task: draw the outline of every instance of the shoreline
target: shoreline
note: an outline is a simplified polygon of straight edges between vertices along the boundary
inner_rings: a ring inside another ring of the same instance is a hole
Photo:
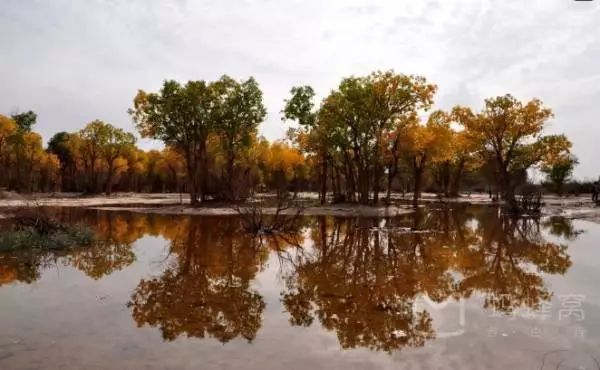
[[[43,193],[24,195],[14,193],[0,192],[0,219],[8,217],[7,213],[2,211],[13,208],[45,206],[50,207],[77,207],[102,210],[127,211],[141,213],[174,215],[227,216],[239,214],[236,206],[226,202],[212,202],[196,207],[190,207],[188,195],[175,193],[116,193],[109,197],[102,195],[87,196],[76,193]],[[308,203],[302,214],[307,216],[370,217],[393,217],[415,212],[410,203],[410,193],[403,197],[399,194],[392,194],[391,200],[396,203],[388,206],[382,205],[375,206],[348,203],[320,205],[316,204],[318,198],[316,193],[298,193],[298,200]],[[554,195],[546,195],[543,200],[544,204],[541,216],[557,216],[600,223],[600,208],[587,196],[558,197]],[[424,193],[419,203],[424,206],[437,203],[452,204],[493,205],[487,194],[481,193],[466,194],[458,198],[444,199],[432,193]],[[265,200],[274,200],[274,194],[257,194],[254,199]],[[261,212],[265,214],[275,214],[277,207],[266,205]],[[297,213],[297,208],[287,208],[281,214],[292,215]],[[246,203],[239,205],[240,209],[251,207],[253,203]]]
[[[414,209],[395,206],[380,206],[376,207],[372,206],[348,205],[327,205],[325,206],[312,206],[304,208],[300,215],[305,216],[320,216],[353,217],[359,216],[366,217],[393,217],[414,212]],[[109,211],[125,211],[137,213],[169,215],[217,216],[235,216],[240,214],[236,208],[228,206],[220,207],[192,207],[188,205],[178,205],[171,207],[167,206],[161,207],[90,207],[90,209]],[[277,207],[261,207],[261,213],[267,215],[274,215],[277,211]],[[293,207],[280,211],[280,215],[296,215],[300,209]],[[241,210],[249,208],[246,204],[239,207]]]

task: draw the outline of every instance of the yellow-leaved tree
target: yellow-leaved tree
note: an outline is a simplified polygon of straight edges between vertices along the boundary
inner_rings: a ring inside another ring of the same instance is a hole
[[[567,138],[562,135],[556,135],[544,136],[543,132],[547,125],[548,120],[553,116],[552,111],[548,108],[538,99],[533,99],[527,102],[521,102],[511,95],[507,95],[486,99],[483,111],[474,114],[469,108],[457,107],[453,108],[453,115],[465,128],[471,140],[476,143],[481,158],[494,164],[494,168],[498,187],[510,211],[519,211],[515,196],[515,191],[520,179],[525,176],[528,169],[547,160],[565,155],[569,152],[570,145]]]
[[[415,120],[407,130],[407,142],[403,149],[410,168],[411,169],[414,183],[413,190],[413,205],[416,206],[420,197],[423,177],[425,170],[433,164],[446,161],[449,157],[451,153],[451,145],[452,131],[449,124],[449,116],[444,112],[439,110],[431,113],[425,125],[420,124]]]

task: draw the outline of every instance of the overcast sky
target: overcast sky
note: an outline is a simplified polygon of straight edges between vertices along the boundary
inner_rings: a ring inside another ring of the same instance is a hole
[[[574,151],[581,161],[575,175],[580,178],[600,176],[600,35],[600,0],[587,2],[570,0],[516,1],[499,0],[381,1],[297,1],[267,0],[205,1],[27,0],[1,0],[0,5],[0,114],[31,109],[38,113],[37,130],[46,140],[57,131],[75,131],[94,119],[100,119],[132,131],[134,127],[127,113],[137,89],[156,91],[164,79],[188,80],[195,79],[215,80],[225,73],[238,79],[254,76],[262,86],[269,115],[260,132],[270,139],[283,137],[286,128],[280,119],[280,109],[292,85],[311,84],[321,98],[345,76],[366,74],[377,69],[393,69],[401,73],[422,75],[439,87],[435,107],[445,109],[459,103],[479,110],[485,97],[510,93],[523,100],[538,97],[556,112],[549,131],[566,133],[574,143]],[[157,144],[145,140],[140,146],[150,148]]]

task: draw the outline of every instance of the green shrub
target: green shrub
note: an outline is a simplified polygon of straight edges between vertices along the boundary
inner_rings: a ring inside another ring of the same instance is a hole
[[[0,232],[0,251],[12,251],[24,249],[44,249],[59,250],[92,245],[95,239],[94,234],[90,228],[85,225],[79,224],[77,225],[63,227],[50,233],[41,233],[33,228],[25,228]]]

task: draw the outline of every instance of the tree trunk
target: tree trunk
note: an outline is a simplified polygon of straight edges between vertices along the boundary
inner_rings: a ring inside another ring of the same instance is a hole
[[[450,188],[449,196],[452,197],[458,197],[459,195],[460,189],[460,185],[464,168],[464,160],[460,160],[456,171],[451,183]]]
[[[368,204],[369,200],[369,187],[368,170],[368,166],[361,164],[359,166],[359,175],[358,173],[359,181],[360,199],[359,199],[361,204]]]
[[[187,177],[188,185],[189,189],[188,189],[190,196],[190,201],[192,206],[198,205],[198,200],[197,185],[196,183],[197,179],[197,175],[196,171],[197,165],[196,166],[197,159],[194,157],[196,153],[191,153],[189,149],[187,149],[185,155],[186,153],[186,161]]]
[[[331,179],[331,184],[333,192],[333,196],[334,202],[338,199],[339,199],[339,195],[337,189],[338,189],[338,185],[336,181],[336,177],[335,172],[336,172],[335,165],[332,160],[331,171],[330,170]]]
[[[227,196],[228,196],[229,200],[235,200],[237,196],[235,186],[234,171],[235,153],[233,149],[229,149],[227,156],[227,173],[228,179],[226,179],[226,188],[228,192]]]
[[[347,198],[349,202],[355,202],[356,198],[355,199],[356,193],[356,185],[353,166],[351,160],[350,162],[349,156],[347,152],[344,153],[346,165],[346,182]]]
[[[422,176],[425,166],[426,156],[422,156],[420,163],[417,163],[417,159],[413,158],[414,179],[413,200],[413,205],[416,209],[418,206],[418,201],[420,197],[421,185],[422,180]]]
[[[415,170],[414,186],[413,193],[413,205],[415,208],[418,207],[418,201],[420,197],[421,186],[422,176],[422,170],[420,167],[416,167]]]
[[[394,176],[391,166],[388,168],[387,185],[386,203],[389,204],[390,204],[391,200],[391,189],[393,181]]]
[[[502,187],[501,190],[502,197],[505,203],[506,209],[511,213],[519,213],[520,210],[515,197],[515,193],[510,180],[510,175],[508,171],[505,167],[501,167],[500,171],[501,177],[500,182]]]
[[[389,166],[388,170],[387,189],[386,200],[387,204],[390,204],[391,200],[391,191],[393,183],[393,181],[397,174],[398,170],[398,158],[394,158],[393,164]]]
[[[320,202],[321,204],[325,204],[326,200],[327,190],[327,160],[324,156],[323,159],[322,167],[321,180],[321,187]]]
[[[205,144],[203,145],[201,158],[200,163],[201,163],[200,180],[200,187],[199,191],[200,199],[203,203],[207,200],[208,184],[208,161]]]
[[[340,173],[341,171],[339,167],[334,166],[335,174],[335,190],[338,197],[339,198],[341,198],[342,193],[341,186],[341,178]]]
[[[373,201],[374,205],[377,205],[379,201],[380,183],[380,174],[381,176],[380,165],[376,163],[375,167],[373,181],[374,179],[374,189],[373,187],[374,192],[374,196]]]
[[[105,192],[106,196],[110,196],[112,191],[112,181],[114,169],[113,168],[113,161],[110,161],[108,170],[107,177],[105,184]]]

